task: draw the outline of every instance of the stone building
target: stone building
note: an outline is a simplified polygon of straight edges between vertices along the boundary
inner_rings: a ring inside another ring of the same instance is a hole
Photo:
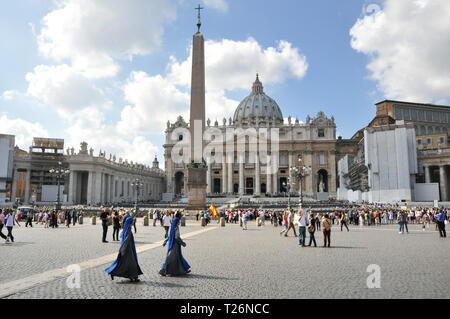
[[[418,169],[417,182],[422,183],[438,183],[440,192],[440,201],[450,201],[449,184],[450,150],[448,143],[448,139],[450,128],[450,106],[386,100],[376,104],[377,108],[377,115],[369,126],[378,125],[380,121],[393,123],[397,120],[403,120],[408,123],[413,123],[416,134],[417,146]]]
[[[50,139],[34,138],[30,152],[24,154],[17,149],[14,156],[14,168],[13,189],[11,201],[15,202],[17,185],[24,177],[25,183],[25,191],[20,200],[26,204],[33,203],[45,203],[56,201],[54,189],[57,184],[57,178],[48,172],[59,165],[71,172],[61,180],[61,202],[67,204],[82,204],[97,205],[127,202],[134,202],[138,194],[138,201],[160,200],[165,189],[164,180],[164,173],[160,168],[156,157],[152,167],[119,159],[111,155],[107,157],[105,152],[100,151],[96,157],[93,149],[88,150],[88,144],[83,142],[80,146],[80,150],[76,153],[74,148],[66,150],[64,155],[64,140],[58,139]],[[131,185],[137,178],[143,184],[138,190]]]
[[[287,185],[292,184],[291,192],[299,192],[299,180],[289,183],[290,169],[299,165],[298,158],[302,159],[303,164],[311,167],[311,173],[304,179],[302,187],[305,196],[316,199],[319,193],[323,196],[336,198],[336,164],[338,159],[346,153],[357,150],[354,141],[336,139],[336,125],[333,117],[329,118],[321,111],[312,119],[309,115],[304,123],[290,117],[285,121],[281,110],[275,100],[265,94],[262,84],[257,76],[250,94],[237,107],[232,118],[222,120],[220,124],[217,120],[212,124],[210,118],[206,122],[206,130],[215,132],[222,137],[211,142],[214,147],[210,155],[205,158],[208,165],[207,176],[207,195],[211,196],[219,194],[225,196],[231,195],[274,196],[287,192]],[[175,123],[167,122],[165,148],[165,168],[167,192],[179,196],[185,196],[187,192],[187,169],[185,161],[173,158],[173,151],[176,144],[188,143],[189,139],[181,133],[189,130],[189,124],[180,116]],[[267,152],[258,146],[262,139],[268,140]],[[238,138],[236,133],[240,130],[245,131],[245,139]],[[276,144],[278,145],[275,151],[271,146]],[[268,161],[264,159],[266,153],[269,157]]]

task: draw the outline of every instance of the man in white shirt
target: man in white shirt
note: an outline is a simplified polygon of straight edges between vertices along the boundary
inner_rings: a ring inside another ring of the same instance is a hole
[[[158,213],[156,209],[153,213],[153,225],[155,228],[156,224],[156,223],[158,219]]]
[[[11,242],[14,242],[14,238],[12,234],[12,231],[15,224],[16,223],[20,226],[15,216],[15,214],[11,209],[6,216],[5,219],[6,222],[5,222],[8,232],[6,240],[6,243],[9,243],[9,237],[11,240]]]
[[[299,245],[302,245],[300,246],[305,247],[306,237],[306,214],[302,214],[304,213],[300,210],[298,213],[299,219],[298,217],[299,233]]]
[[[170,228],[171,224],[171,218],[169,214],[169,211],[166,211],[166,213],[163,217],[163,225],[165,229],[165,238],[168,238],[168,232]]]

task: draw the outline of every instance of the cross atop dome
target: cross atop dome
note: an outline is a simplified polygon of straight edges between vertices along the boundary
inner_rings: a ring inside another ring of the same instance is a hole
[[[252,93],[256,94],[260,93],[264,93],[263,88],[263,86],[259,79],[259,75],[257,72],[256,77],[256,79],[254,83],[253,82]]]

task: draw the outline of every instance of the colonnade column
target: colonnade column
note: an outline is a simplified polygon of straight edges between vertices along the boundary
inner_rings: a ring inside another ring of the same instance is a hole
[[[91,204],[93,200],[93,178],[92,171],[88,171],[87,191],[87,204]]]

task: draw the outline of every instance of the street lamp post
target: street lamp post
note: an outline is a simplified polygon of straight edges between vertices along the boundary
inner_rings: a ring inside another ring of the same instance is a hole
[[[293,182],[290,176],[287,179],[287,184],[285,181],[283,184],[288,193],[288,210],[290,210],[291,206],[290,207],[291,197],[291,190],[293,186]]]
[[[298,159],[299,165],[298,167],[292,167],[290,170],[291,175],[299,178],[299,208],[302,209],[303,203],[303,179],[307,176],[308,176],[311,171],[311,167],[309,166],[305,166],[301,158]]]
[[[131,184],[131,185],[136,191],[136,195],[135,206],[136,214],[138,211],[138,199],[139,191],[144,185],[139,178],[136,178]]]
[[[70,170],[64,168],[62,164],[59,160],[58,165],[56,168],[51,168],[49,171],[49,173],[57,178],[57,184],[58,190],[57,199],[57,203],[55,208],[56,210],[60,210],[61,208],[60,189],[60,182],[63,177],[64,179],[64,176],[70,173]]]

